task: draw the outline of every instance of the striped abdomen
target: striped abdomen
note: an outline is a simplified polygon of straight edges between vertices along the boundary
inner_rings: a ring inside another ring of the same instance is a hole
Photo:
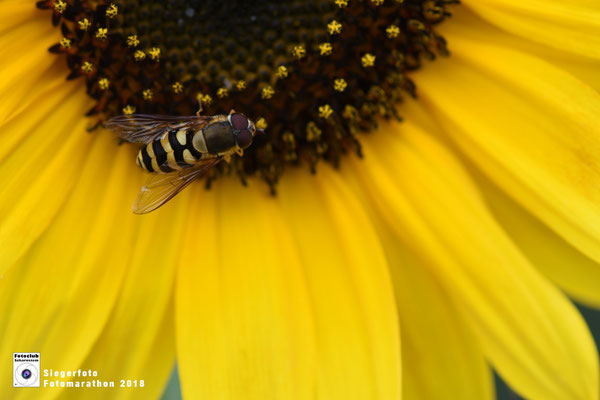
[[[165,173],[189,167],[195,165],[199,159],[209,156],[198,151],[193,145],[194,130],[171,130],[162,138],[149,143],[139,151],[137,159],[137,164],[142,168],[150,172],[161,172]]]

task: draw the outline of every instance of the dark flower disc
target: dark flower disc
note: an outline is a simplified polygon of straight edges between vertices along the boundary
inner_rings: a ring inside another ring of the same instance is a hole
[[[38,7],[52,10],[52,22],[62,30],[63,40],[50,48],[51,52],[65,54],[70,72],[67,79],[84,77],[87,87],[87,92],[97,103],[87,114],[95,116],[98,126],[114,115],[131,113],[185,115],[194,115],[201,98],[205,114],[226,114],[233,108],[255,121],[267,133],[258,136],[242,157],[235,157],[230,164],[223,163],[209,174],[209,181],[220,173],[234,171],[244,180],[245,176],[258,173],[273,189],[286,164],[307,163],[313,171],[321,158],[337,165],[341,155],[349,151],[360,153],[358,133],[374,129],[378,118],[399,118],[395,109],[404,94],[415,96],[415,86],[406,73],[421,66],[422,59],[446,53],[445,41],[432,28],[448,16],[447,6],[457,1],[383,0],[298,0],[288,1],[248,0],[142,1],[130,0],[114,1],[50,0],[38,2]]]

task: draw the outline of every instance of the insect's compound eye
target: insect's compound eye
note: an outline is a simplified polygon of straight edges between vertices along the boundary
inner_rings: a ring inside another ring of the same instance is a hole
[[[236,138],[238,146],[243,149],[247,148],[252,142],[253,137],[251,132],[247,129],[243,129],[237,134]]]
[[[231,123],[235,131],[236,130],[242,130],[247,128],[248,124],[248,120],[243,114],[237,113],[232,115],[231,116]]]

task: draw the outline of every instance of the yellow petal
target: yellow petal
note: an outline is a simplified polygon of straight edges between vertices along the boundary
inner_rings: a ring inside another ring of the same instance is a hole
[[[25,70],[17,70],[18,66],[10,72],[12,82],[23,82],[18,85],[10,85],[0,88],[0,95],[3,101],[3,106],[0,110],[0,125],[17,116],[25,114],[30,118],[35,117],[38,110],[44,102],[56,95],[56,92],[64,91],[65,86],[72,87],[72,83],[65,82],[64,67],[60,68],[56,63],[46,67],[39,65],[40,70],[35,73],[30,73]],[[92,106],[85,107],[90,102],[90,98],[86,98],[77,108],[78,112],[81,108],[80,117]],[[1,132],[0,136],[8,136],[11,132]]]
[[[564,239],[551,230],[504,193],[496,186],[482,175],[478,174],[478,183],[494,215],[518,247],[539,270],[568,293],[572,297],[578,301],[600,309],[600,265],[587,257],[567,243]]]
[[[77,183],[60,213],[47,231],[20,260],[16,266],[3,274],[0,280],[0,349],[5,355],[19,348],[42,352],[44,367],[62,370],[78,369],[99,337],[114,305],[129,261],[134,236],[135,218],[131,213],[128,199],[132,198],[137,190],[131,183],[139,180],[131,166],[134,154],[124,146],[118,147],[109,135],[100,135],[87,156],[86,164]],[[11,366],[3,362],[0,366],[0,398],[21,398],[28,395],[27,391],[11,391]],[[40,392],[39,397],[55,396],[61,389]],[[50,186],[44,196],[49,199],[56,194]]]
[[[41,102],[36,114],[25,113],[0,126],[0,130],[7,135],[0,150],[0,213],[3,217],[0,224],[0,271],[5,271],[20,257],[48,226],[56,213],[67,198],[74,183],[79,175],[90,145],[97,135],[87,133],[84,128],[86,121],[80,116],[81,104],[86,102],[85,95],[81,89],[70,85]],[[114,139],[112,144],[116,148]]]
[[[378,193],[370,190],[350,171],[344,174],[344,178],[360,196],[365,211],[369,212],[369,217],[373,222],[383,245],[393,279],[400,321],[402,342],[402,389],[404,399],[492,399],[494,394],[494,386],[491,377],[491,370],[473,333],[467,326],[465,320],[451,303],[448,294],[433,275],[424,268],[424,261],[402,244],[402,238],[389,228],[390,211],[379,212],[368,196],[379,197]],[[437,129],[428,116],[419,121],[433,130]],[[400,110],[405,115],[413,117],[415,113],[423,110],[414,108],[409,110]],[[403,134],[395,131],[396,127],[382,129],[384,135]],[[368,158],[356,162],[355,167],[363,170],[365,162],[370,162]],[[385,136],[378,143],[384,145]],[[385,145],[377,152],[385,152]],[[390,170],[395,171],[398,166],[392,166]]]
[[[600,95],[571,76],[541,60],[522,53],[495,46],[472,42],[456,34],[451,38],[453,45],[453,57],[438,61],[443,74],[433,73],[426,69],[416,75],[416,83],[420,90],[421,100],[441,123],[445,131],[476,164],[482,170],[507,193],[578,249],[596,261],[600,261],[600,159]]]
[[[83,363],[83,368],[101,371],[105,380],[113,380],[119,388],[110,392],[111,399],[126,398],[152,399],[159,398],[162,393],[175,361],[175,351],[172,292],[175,274],[174,261],[181,251],[182,225],[187,216],[185,202],[181,202],[178,207],[164,207],[158,212],[141,217],[136,217],[137,226],[135,238],[131,245],[131,258],[127,264],[127,270],[120,293],[110,317],[103,332],[91,353]],[[103,390],[90,392],[89,388],[79,390],[68,390],[66,398],[107,398],[107,392]],[[132,389],[127,388],[127,380],[136,381],[137,388]],[[125,389],[120,389],[121,379],[125,380]],[[123,206],[128,206],[130,199],[123,201]],[[187,195],[181,194],[178,200]]]
[[[552,64],[570,73],[592,88],[599,92],[600,92],[600,74],[598,74],[598,70],[600,70],[600,60],[597,60],[574,56],[570,54],[550,49],[544,49],[540,46],[534,54],[547,60]]]
[[[182,389],[185,398],[236,399],[272,399],[355,398],[392,399],[400,396],[400,355],[398,329],[391,285],[381,250],[374,233],[360,208],[338,177],[325,168],[314,178],[306,175],[306,171],[290,171],[281,184],[278,197],[272,197],[261,183],[255,182],[242,191],[237,181],[221,181],[209,192],[203,192],[198,184],[193,194],[197,207],[189,216],[190,223],[182,247],[182,262],[177,288],[177,341]]]
[[[448,295],[432,274],[423,268],[423,261],[409,251],[396,234],[388,228],[389,213],[382,214],[376,213],[367,195],[368,191],[352,171],[344,170],[344,181],[350,184],[363,202],[363,209],[369,213],[369,218],[374,222],[378,237],[381,239],[389,265],[394,284],[402,338],[402,399],[493,399],[494,389],[491,372],[476,338],[458,311],[450,304]],[[356,168],[363,168],[362,160],[356,163]]]
[[[2,98],[2,107],[0,107],[0,124],[24,110],[33,103],[34,109],[29,111],[30,115],[35,115],[35,110],[44,100],[39,98],[35,95],[42,95],[48,98],[61,84],[65,85],[66,71],[64,67],[64,60],[56,55],[48,53],[47,49],[59,40],[58,30],[53,27],[48,19],[40,20],[39,16],[31,16],[14,27],[0,34],[0,57],[3,61],[0,65],[0,98]],[[6,8],[5,4],[0,4],[0,16]],[[7,132],[1,132],[0,136],[4,136]],[[21,18],[15,18],[17,22]]]
[[[575,298],[590,305],[595,305],[599,303],[600,289],[600,269],[597,263],[580,253],[556,233],[552,231],[505,194],[483,176],[478,175],[480,183],[496,217],[523,252],[540,270]],[[586,59],[526,42],[515,36],[505,33],[483,21],[474,14],[467,12],[461,7],[454,17],[457,23],[444,25],[442,34],[449,37],[477,37],[480,41],[498,46],[510,47],[526,53],[533,53],[555,64],[558,63],[585,82],[594,84],[598,77],[597,71],[600,66]],[[459,51],[466,46],[459,44]]]
[[[386,253],[391,264],[400,319],[402,339],[403,385],[403,398],[416,400],[437,399],[466,399],[481,400],[494,398],[494,388],[491,370],[485,359],[476,337],[468,327],[464,319],[451,303],[451,299],[443,287],[427,269],[423,267],[423,262],[401,245],[396,235],[388,233],[386,228],[379,230],[381,235],[386,237]]]
[[[584,0],[569,1],[553,0],[529,0],[525,1],[513,0],[467,0],[463,3],[478,13],[489,22],[526,39],[560,49],[566,52],[572,52],[587,57],[600,59],[600,5]]]
[[[4,34],[19,28],[19,26],[35,21],[38,26],[38,30],[46,29],[51,30],[50,16],[47,12],[37,8],[36,5],[29,2],[25,2],[21,0],[2,0],[0,3],[0,33]]]
[[[407,118],[399,133],[392,125],[385,126],[365,144],[366,162],[355,162],[355,169],[366,188],[374,205],[389,223],[389,228],[419,256],[423,263],[447,291],[477,336],[486,356],[509,384],[525,397],[551,399],[594,399],[598,392],[598,360],[593,341],[583,320],[568,299],[538,273],[518,250],[490,215],[470,179],[451,154]]]
[[[286,170],[286,177],[281,183],[280,197],[284,215],[294,236],[308,281],[320,349],[319,364],[322,368],[323,379],[320,383],[324,389],[323,398],[349,398],[394,399],[400,396],[399,332],[390,276],[379,238],[356,195],[345,182],[346,174],[342,175],[327,165],[322,165],[315,176],[311,176],[304,170]]]
[[[442,24],[439,28],[440,35],[451,39],[455,36],[476,38],[480,42],[508,48],[541,58],[571,74],[598,91],[600,87],[600,76],[597,72],[600,68],[600,59],[585,57],[535,42],[525,40],[520,36],[508,32],[486,21],[468,7],[458,7],[453,10],[452,23]],[[453,40],[450,39],[449,48],[453,49]]]
[[[310,393],[312,388],[297,383],[309,380],[314,354],[314,341],[304,280],[293,255],[293,245],[272,198],[260,196],[261,190],[255,186],[243,191],[237,182],[218,182],[210,192],[205,192],[200,184],[192,187],[192,206],[181,247],[182,259],[176,288],[178,361],[183,395],[187,398],[208,398],[212,399],[285,397],[285,393]],[[278,247],[271,246],[277,241]]]

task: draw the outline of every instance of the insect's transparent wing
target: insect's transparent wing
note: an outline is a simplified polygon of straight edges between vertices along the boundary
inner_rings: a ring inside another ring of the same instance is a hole
[[[221,156],[200,160],[198,164],[182,170],[164,174],[156,173],[151,176],[141,190],[132,207],[134,214],[144,214],[153,211],[164,204],[171,199],[195,179],[200,177],[209,169],[222,160]]]
[[[144,143],[148,143],[159,138],[168,131],[174,129],[187,129],[191,128],[198,129],[202,128],[208,121],[210,117],[206,116],[168,116],[156,115],[133,114],[129,115],[122,115],[111,118],[106,124],[107,128],[114,131],[123,139],[130,142]]]

